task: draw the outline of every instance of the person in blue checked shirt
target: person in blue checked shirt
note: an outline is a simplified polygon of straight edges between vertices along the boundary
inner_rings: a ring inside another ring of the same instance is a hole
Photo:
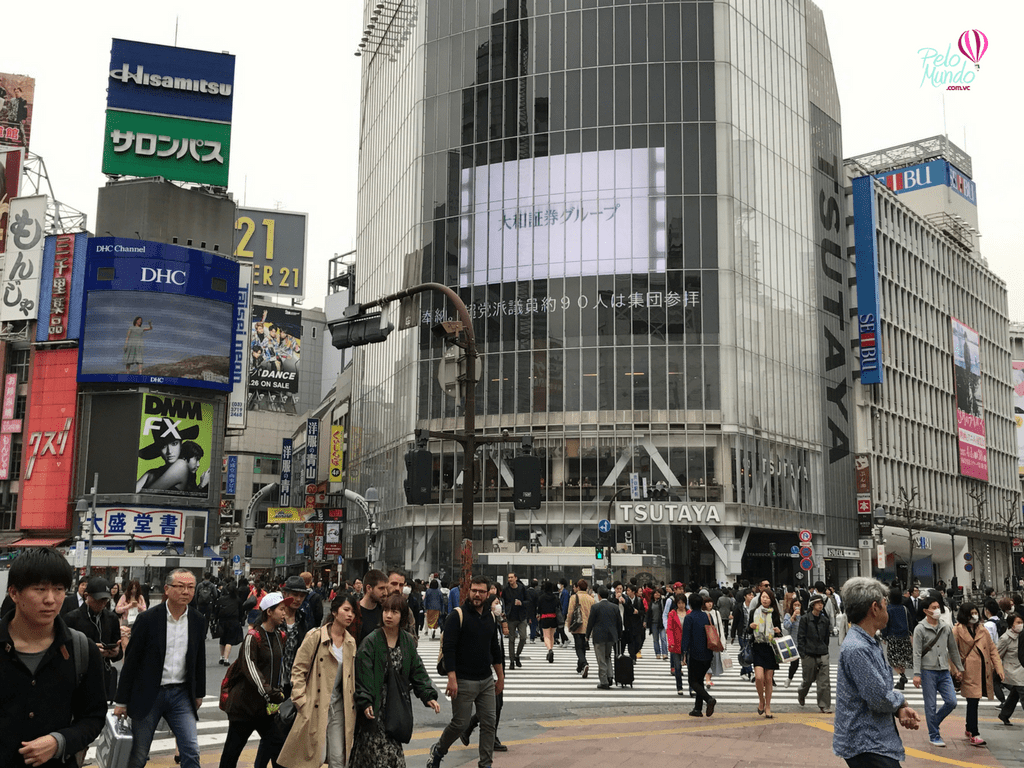
[[[917,730],[920,724],[918,713],[908,706],[902,691],[894,690],[891,668],[885,658],[876,635],[888,622],[887,598],[888,590],[880,581],[866,577],[856,577],[847,581],[842,588],[842,597],[850,627],[840,651],[837,680],[833,751],[852,768],[897,768],[906,755],[896,727],[896,720],[906,729]]]

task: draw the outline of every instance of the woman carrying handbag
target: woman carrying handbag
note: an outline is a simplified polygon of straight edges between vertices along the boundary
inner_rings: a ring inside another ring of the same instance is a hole
[[[285,768],[319,768],[326,761],[331,768],[344,768],[352,751],[356,720],[355,697],[355,665],[357,624],[359,611],[358,600],[352,593],[341,593],[331,602],[330,621],[323,626],[309,631],[297,652],[292,669],[292,700],[296,709],[296,715],[277,762]]]
[[[438,693],[431,683],[411,636],[399,630],[408,610],[406,598],[398,593],[386,596],[382,604],[381,626],[367,636],[359,647],[356,658],[356,692],[355,697],[358,719],[349,765],[361,768],[406,768],[402,743],[407,743],[411,735],[412,713],[407,696],[410,685],[418,698],[439,714]],[[398,734],[396,729],[404,729],[406,734]]]

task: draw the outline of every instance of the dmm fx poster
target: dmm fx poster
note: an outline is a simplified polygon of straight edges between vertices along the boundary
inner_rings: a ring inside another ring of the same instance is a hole
[[[213,404],[196,400],[151,394],[145,394],[138,444],[138,468],[136,492],[200,498],[208,497],[214,411]]]

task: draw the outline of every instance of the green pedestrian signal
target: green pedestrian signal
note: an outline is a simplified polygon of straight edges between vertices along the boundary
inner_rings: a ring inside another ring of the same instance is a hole
[[[600,560],[604,560],[604,548],[599,546],[595,547],[595,559]]]

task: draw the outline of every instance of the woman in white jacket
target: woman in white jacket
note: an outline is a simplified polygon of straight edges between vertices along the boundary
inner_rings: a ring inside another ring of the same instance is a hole
[[[997,649],[1002,661],[1004,673],[1001,684],[1008,690],[998,716],[1000,721],[1007,726],[1011,725],[1010,718],[1019,702],[1024,698],[1024,670],[1019,659],[1019,640],[1021,633],[1024,629],[1024,619],[1019,614],[1007,614],[1007,631],[998,639]]]

